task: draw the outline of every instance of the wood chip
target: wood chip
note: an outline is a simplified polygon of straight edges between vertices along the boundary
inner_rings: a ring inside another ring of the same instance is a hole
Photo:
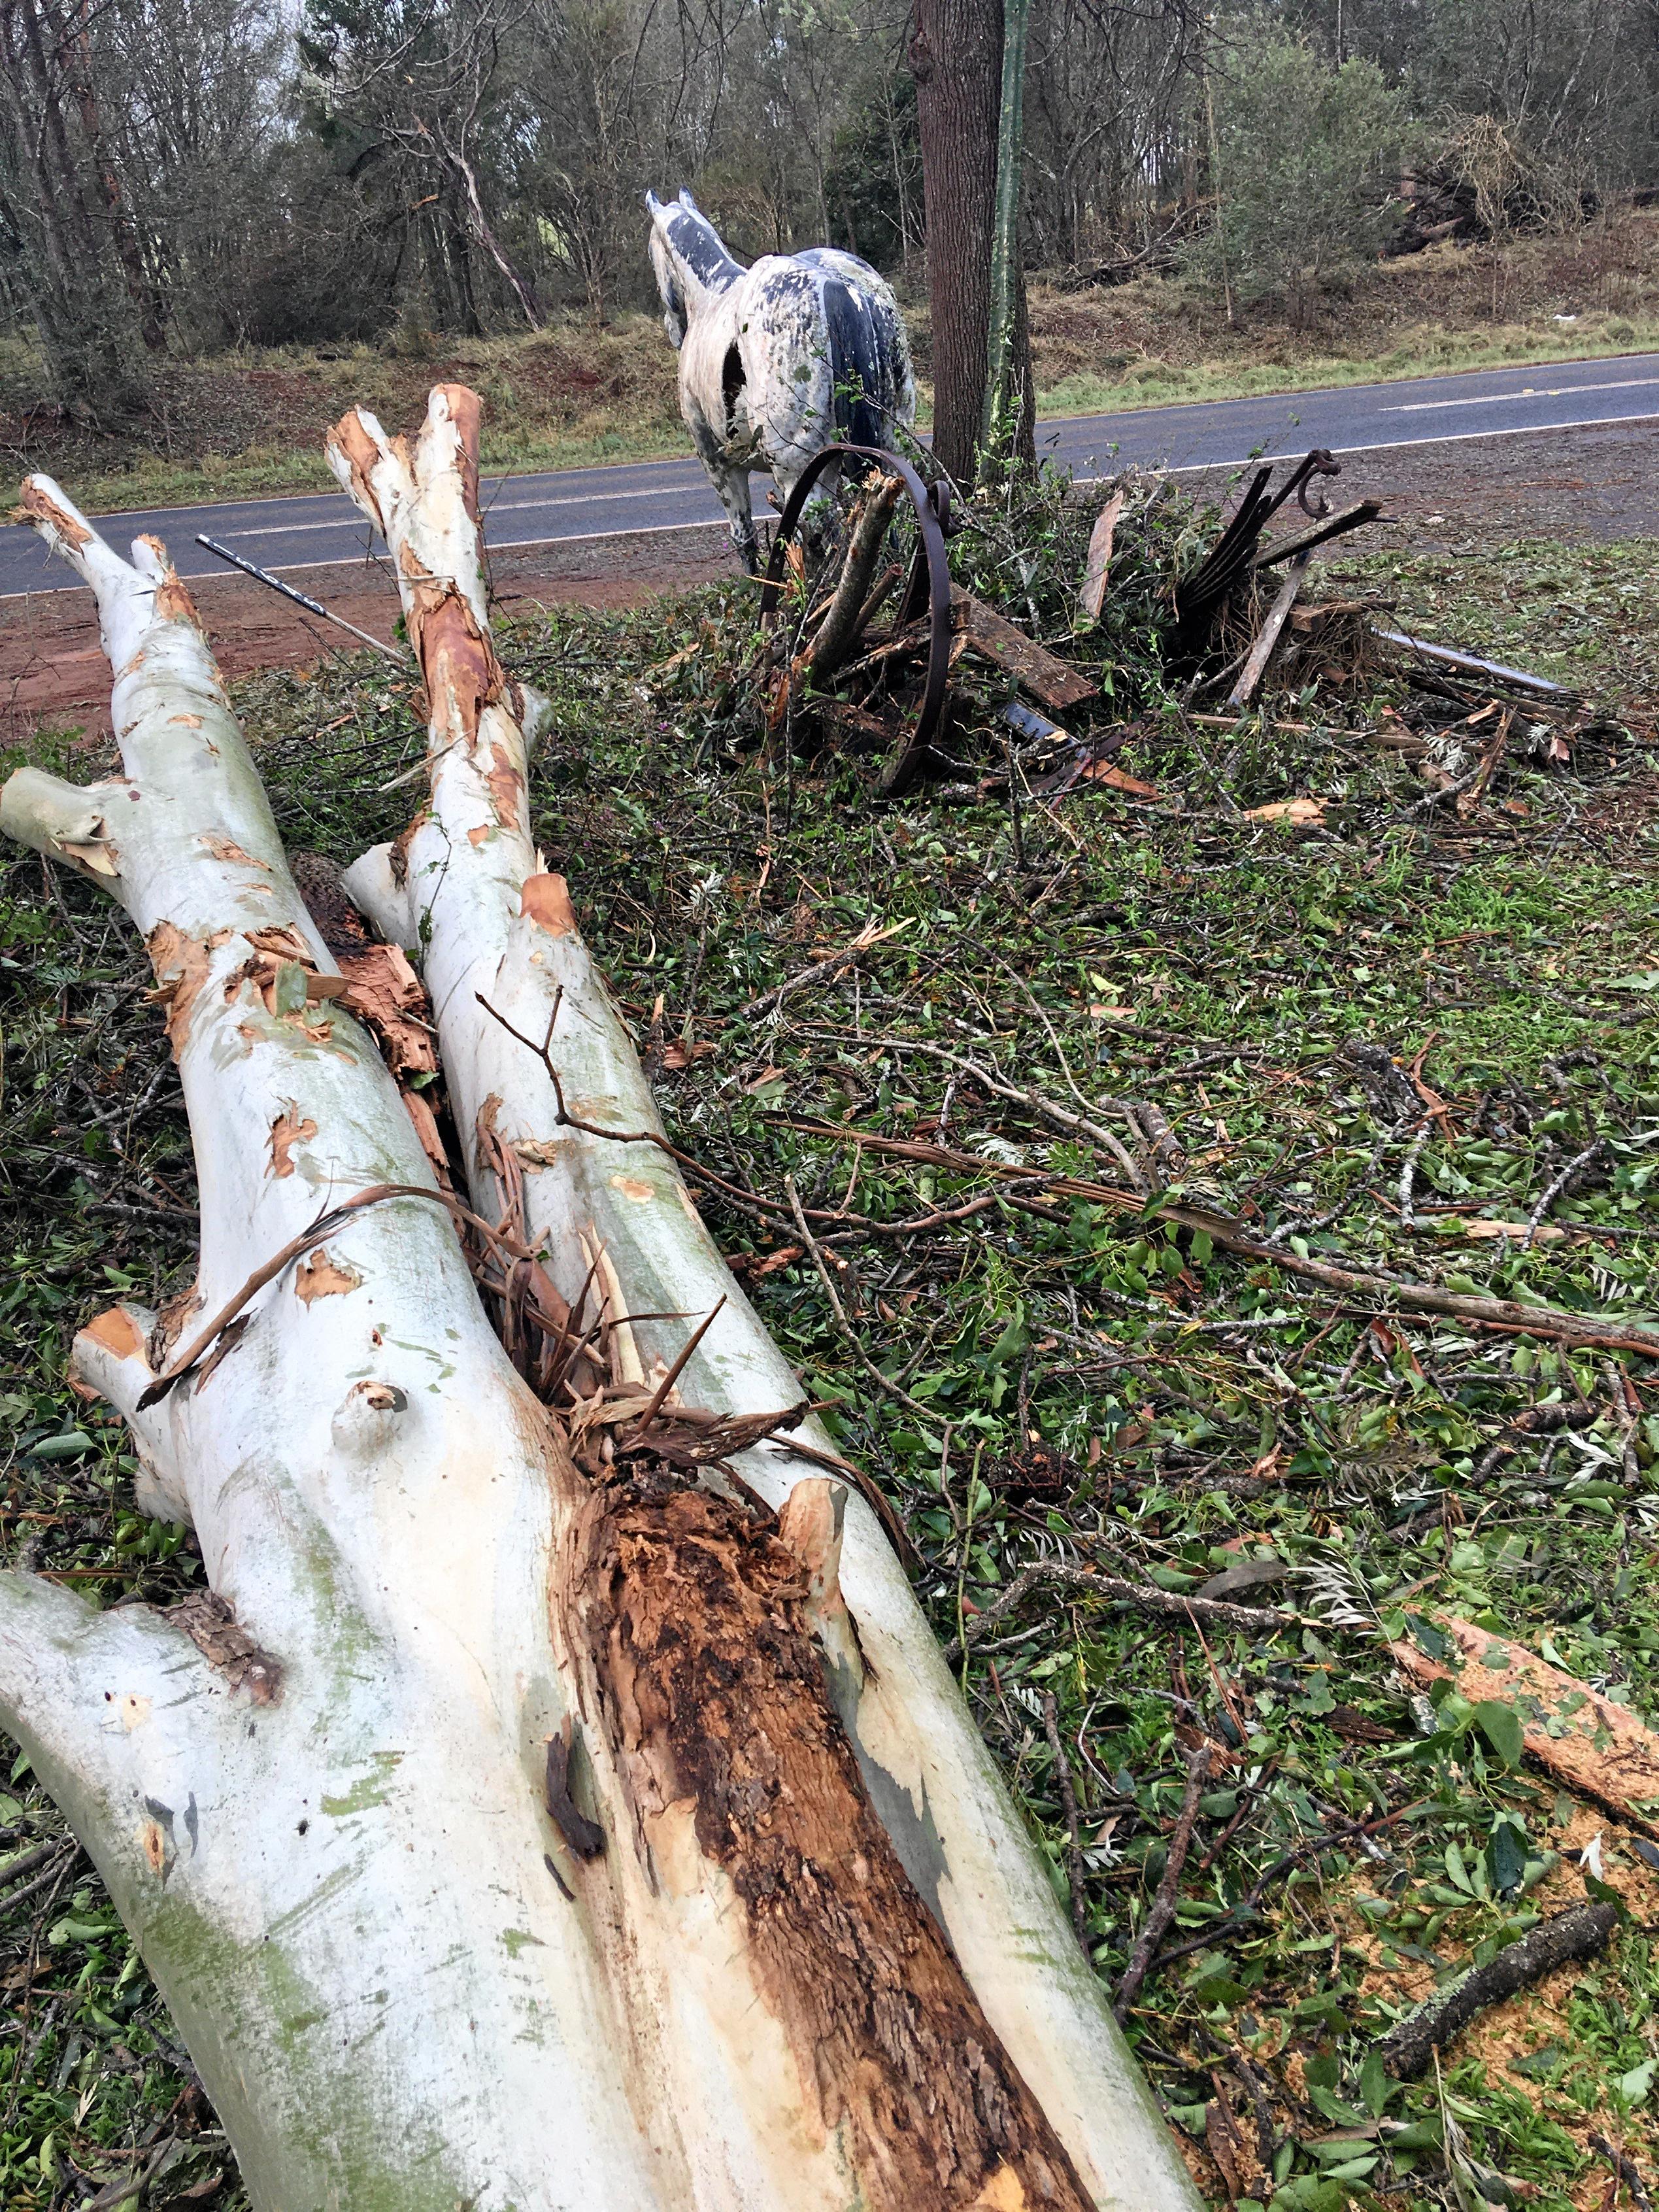
[[[1497,1702],[1515,1710],[1522,1720],[1524,1751],[1566,1784],[1651,1834],[1659,1834],[1659,1738],[1628,1711],[1518,1644],[1456,1617],[1436,1615],[1432,1624],[1456,1647],[1456,1663],[1442,1665],[1408,1638],[1390,1645],[1401,1670],[1422,1684],[1450,1679],[1468,1703]]]

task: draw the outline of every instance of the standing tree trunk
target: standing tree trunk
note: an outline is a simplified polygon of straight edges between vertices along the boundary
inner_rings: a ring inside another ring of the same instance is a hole
[[[1031,0],[1004,0],[1004,42],[999,111],[995,204],[991,248],[987,375],[983,408],[981,468],[994,467],[1022,436],[1030,458],[1034,458],[1034,441],[1017,351],[1021,327],[1022,294],[1019,228],[1023,145],[1023,98]],[[1027,330],[1024,365],[1030,365]]]
[[[1004,29],[1002,0],[917,0],[915,33],[908,52],[917,90],[931,319],[934,396],[933,449],[942,467],[960,484],[972,483],[984,422],[991,324],[993,240],[996,227],[998,143],[1004,67]],[[1009,389],[1029,391],[1032,379],[1024,278],[1016,258],[1011,277],[1014,307]]]
[[[747,1308],[676,1380],[663,1363],[724,1272],[659,1146],[647,1091],[562,894],[529,847],[522,708],[490,647],[477,566],[476,402],[441,388],[413,451],[354,417],[336,434],[337,464],[385,523],[433,714],[431,817],[355,872],[418,925],[439,1018],[485,1240],[550,1314],[559,1299],[516,1231],[542,1192],[554,1269],[602,1284],[602,1379],[569,1421],[537,1402],[491,1331],[418,1133],[290,878],[263,793],[186,596],[151,540],[122,562],[45,479],[30,480],[25,504],[99,595],[125,777],[86,792],[22,769],[0,794],[0,826],[106,884],[147,937],[178,1058],[197,1155],[203,1237],[196,1291],[163,1319],[118,1306],[76,1339],[75,1370],[130,1419],[148,1510],[194,1522],[212,1592],[173,1620],[139,1606],[106,1613],[31,1576],[0,1575],[0,1711],[100,1865],[216,2102],[259,2212],[1081,2212],[1109,2203],[1192,2212],[1187,2179],[863,1501],[837,1515],[820,1430],[727,1454],[759,1498],[679,1449],[699,1407],[760,1403],[760,1438],[797,1389]],[[562,983],[569,1026],[545,1061],[476,1001],[539,1036]]]

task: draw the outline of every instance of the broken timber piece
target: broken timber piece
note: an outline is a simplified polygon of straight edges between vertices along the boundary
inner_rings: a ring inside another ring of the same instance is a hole
[[[967,647],[1003,669],[1052,714],[1063,714],[1099,696],[1099,686],[959,586],[953,590],[951,613],[953,629]]]
[[[621,1839],[593,1861],[627,1906],[599,1932],[607,1981],[632,1991],[635,2090],[665,2138],[690,2141],[719,2184],[685,2203],[715,2212],[899,2212],[1135,2205],[1148,2212],[1191,2212],[1190,2185],[875,1514],[863,1496],[792,1498],[842,1461],[828,1432],[811,1417],[730,1454],[732,1473],[781,1518],[775,1542],[807,1567],[806,1603],[839,1722],[875,1820],[835,1812],[845,1843],[819,1838],[822,1868],[778,1863],[765,1893],[781,1911],[796,1893],[841,1911],[841,1870],[888,1850],[926,1911],[918,1923],[884,1871],[839,1966],[814,1948],[779,1960],[748,1914],[754,1870],[736,1862],[725,1891],[709,1853],[736,1810],[705,1813],[694,1771],[675,1781],[636,1705],[615,1709],[615,1759],[636,1763],[636,1796]],[[674,1376],[683,1404],[740,1420],[798,1404],[801,1388],[710,1239],[669,1147],[635,1049],[578,929],[566,887],[530,842],[524,759],[487,626],[475,500],[478,404],[469,392],[439,386],[418,435],[396,441],[360,412],[331,434],[330,463],[362,510],[386,531],[432,711],[428,808],[399,842],[364,855],[348,877],[358,902],[421,959],[439,1016],[444,1063],[475,1205],[498,1206],[497,1146],[521,1170],[526,1231],[569,1304],[596,1278],[644,1392]],[[724,1523],[696,1571],[672,1548],[697,1532],[657,1529],[633,1507],[627,1525],[588,1547],[596,1573],[636,1558],[634,1645],[662,1667],[698,1620],[698,1594],[725,1588],[716,1559],[742,1563]],[[893,2081],[894,2054],[820,2033],[827,2008],[844,2020],[936,2021],[942,1973],[929,1930],[951,1960],[953,2015],[990,2070],[983,2124],[957,2102],[958,2071],[902,2030],[921,2067],[914,2098]],[[808,1759],[798,1739],[817,1709],[752,1700],[705,1716],[689,1683],[675,1723],[748,1745],[771,1732],[796,1799],[816,1802],[828,1738]],[[866,1945],[887,1992],[848,1982]],[[830,1566],[860,1655],[841,1647]],[[860,2134],[869,2099],[855,2081],[869,2082],[885,2115]],[[745,1618],[744,1636],[770,1647],[762,1610]]]
[[[1450,1680],[1469,1703],[1498,1702],[1514,1711],[1521,1723],[1523,1750],[1559,1780],[1650,1835],[1659,1835],[1659,1740],[1631,1711],[1517,1644],[1458,1618],[1436,1614],[1432,1625],[1456,1649],[1450,1665],[1432,1659],[1408,1637],[1389,1646],[1402,1671],[1424,1684]]]
[[[1576,1905],[1550,1917],[1498,1953],[1486,1965],[1476,1966],[1436,1992],[1372,2045],[1386,2069],[1399,2080],[1415,2080],[1426,2072],[1435,2052],[1444,2048],[1484,2008],[1504,2001],[1563,1966],[1591,1957],[1604,1948],[1619,1918],[1619,1905],[1603,1900]]]
[[[1226,702],[1228,708],[1239,713],[1249,704],[1266,671],[1307,573],[1311,554],[1305,552],[1293,559],[1284,581],[1252,644],[1244,665]]]
[[[850,531],[843,566],[833,595],[814,634],[798,655],[790,673],[792,686],[828,683],[861,633],[861,620],[875,570],[896,504],[905,488],[900,477],[879,477],[862,488]]]
[[[1122,485],[1113,491],[1094,521],[1087,550],[1084,575],[1079,594],[1080,619],[1086,623],[1098,623],[1101,615],[1111,557],[1116,526],[1123,510],[1125,495]]]
[[[1311,552],[1320,545],[1365,526],[1383,513],[1383,501],[1369,498],[1341,511],[1310,530],[1275,542],[1256,554],[1250,565],[1260,570]]]
[[[1405,633],[1378,627],[1373,634],[1382,641],[1406,649],[1424,659],[1541,695],[1565,700],[1577,696],[1571,687],[1486,659],[1463,651],[1432,643]]]

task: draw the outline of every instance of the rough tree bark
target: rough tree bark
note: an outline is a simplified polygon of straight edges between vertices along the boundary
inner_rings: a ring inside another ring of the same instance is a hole
[[[418,1132],[290,878],[267,805],[186,595],[150,540],[121,562],[46,480],[31,479],[24,504],[98,594],[124,775],[84,792],[25,769],[0,793],[0,826],[100,881],[124,903],[150,948],[197,1145],[203,1237],[195,1289],[160,1317],[118,1306],[76,1339],[75,1370],[129,1419],[145,1471],[140,1503],[196,1526],[212,1595],[173,1620],[138,1606],[105,1613],[31,1576],[0,1575],[0,1722],[20,1738],[103,1871],[215,2100],[259,2212],[605,2209],[609,2212],[1004,2212],[1111,2203],[1190,2208],[1184,2173],[1119,2045],[881,1539],[854,1498],[843,1549],[820,1462],[756,1450],[738,1462],[777,1515],[652,1453],[649,1411],[596,1455],[530,1394],[491,1329]],[[465,401],[440,395],[416,454],[363,435],[355,453],[386,518],[434,711],[433,813],[406,842],[403,886],[380,855],[384,897],[428,917],[428,979],[483,986],[510,1019],[536,1011],[562,975],[572,1030],[597,1038],[564,1054],[570,1112],[597,1125],[651,1107],[557,882],[525,860],[523,741],[483,624]],[[687,1324],[623,1322],[623,1280],[672,1279],[680,1311],[711,1305],[712,1248],[662,1231],[695,1218],[657,1148],[580,1136],[521,1080],[547,1070],[480,1008],[475,1030],[445,1014],[476,1197],[516,1179],[561,1194],[557,1243],[607,1239],[613,1398]],[[712,1382],[778,1411],[795,1384],[751,1319],[705,1362]],[[432,872],[429,831],[461,862],[465,899],[447,904]],[[687,1366],[679,1402],[709,1397]]]
[[[996,224],[998,143],[1003,79],[1004,29],[1002,0],[918,0],[909,57],[917,90],[917,111],[923,161],[934,389],[933,452],[958,483],[973,483],[984,419],[992,306],[992,251]],[[1008,389],[1026,400],[1020,441],[1026,459],[1034,454],[1029,400],[1032,376],[1024,275],[1016,260],[1011,273],[1014,318]]]

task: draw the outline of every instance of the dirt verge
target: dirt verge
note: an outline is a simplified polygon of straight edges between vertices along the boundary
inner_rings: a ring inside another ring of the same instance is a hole
[[[90,590],[76,587],[0,600],[0,744],[23,744],[37,729],[78,726],[92,743],[109,733],[109,678]],[[732,558],[724,523],[711,526],[511,549],[492,561],[492,585],[504,612],[524,611],[535,604],[623,609],[663,592],[681,591],[731,572]],[[356,650],[348,636],[248,579],[230,573],[190,581],[223,672],[233,678],[264,668],[308,665],[331,653]],[[391,642],[399,606],[395,582],[380,565],[284,569],[283,578],[361,628]]]
[[[1458,554],[1529,537],[1579,543],[1659,536],[1659,421],[1357,452],[1345,456],[1333,504],[1370,495],[1385,498],[1387,519],[1352,544],[1356,549]],[[735,573],[724,525],[512,548],[493,559],[493,586],[506,612],[535,603],[618,609]],[[0,601],[0,743],[21,744],[41,726],[80,726],[93,740],[108,732],[108,680],[89,592],[79,587]],[[233,677],[265,667],[305,665],[350,646],[349,639],[249,580],[229,574],[191,583],[223,670]],[[286,579],[389,641],[397,611],[396,587],[379,567],[332,566],[284,571]],[[1223,500],[1238,470],[1183,477]]]

